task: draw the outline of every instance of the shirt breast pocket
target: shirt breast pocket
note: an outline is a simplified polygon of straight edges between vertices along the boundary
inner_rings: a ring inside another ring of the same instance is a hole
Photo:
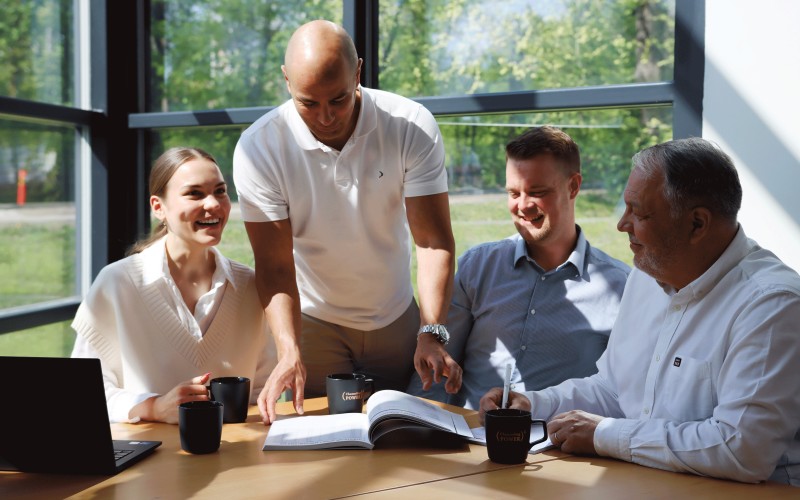
[[[687,357],[676,357],[666,372],[663,382],[663,399],[660,406],[666,415],[662,415],[671,420],[683,422],[703,420],[710,417],[716,404],[712,384],[710,363],[706,361]]]

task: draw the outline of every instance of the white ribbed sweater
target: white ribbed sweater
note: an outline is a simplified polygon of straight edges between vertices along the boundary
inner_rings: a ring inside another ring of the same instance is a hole
[[[198,340],[181,324],[177,312],[164,297],[157,283],[145,284],[143,278],[144,259],[141,254],[135,254],[105,267],[99,274],[78,311],[71,326],[98,352],[103,368],[111,421],[126,421],[130,408],[142,400],[138,396],[144,393],[164,394],[180,383],[209,371],[213,377],[228,376],[244,376],[250,378],[252,394],[258,395],[264,380],[256,380],[257,368],[262,365],[260,372],[268,375],[275,362],[273,342],[269,337],[263,311],[256,292],[253,269],[230,260],[233,287],[228,283],[218,310],[202,339]]]

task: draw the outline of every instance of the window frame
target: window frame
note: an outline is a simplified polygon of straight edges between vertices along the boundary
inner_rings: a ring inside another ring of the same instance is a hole
[[[468,115],[513,112],[566,111],[613,108],[671,106],[673,110],[673,138],[699,136],[702,131],[702,107],[704,63],[705,0],[676,0],[675,25],[675,50],[674,73],[672,81],[582,87],[440,97],[426,96],[412,99],[426,106],[434,115]],[[174,127],[248,125],[281,103],[267,106],[188,111],[136,113],[129,116],[129,127],[137,129],[152,129]],[[344,0],[343,24],[354,40],[359,56],[363,58],[362,82],[366,87],[378,87],[378,32],[379,24],[377,2],[363,2],[356,0]]]
[[[143,134],[128,127],[127,117],[130,113],[144,109],[137,90],[141,87],[142,63],[138,48],[143,40],[141,29],[145,15],[146,0],[130,2],[76,0],[73,5],[75,55],[75,106],[64,106],[0,96],[0,115],[10,119],[33,120],[75,127],[76,155],[75,161],[76,209],[76,296],[0,310],[0,335],[72,319],[92,281],[104,266],[122,256],[126,246],[145,228],[145,217],[137,217],[139,208],[133,201],[143,199],[144,187],[142,162]],[[132,79],[128,63],[131,59],[137,61]]]
[[[90,107],[85,109],[0,97],[0,114],[12,118],[35,119],[74,125],[84,140],[76,166],[79,177],[76,205],[78,212],[76,246],[76,273],[79,277],[79,296],[0,311],[0,334],[71,319],[94,277],[105,265],[122,257],[127,246],[147,230],[149,222],[149,207],[146,202],[146,158],[150,157],[149,131],[171,127],[248,125],[281,103],[255,107],[169,112],[145,112],[148,92],[146,75],[149,67],[148,35],[150,15],[150,0],[136,0],[132,2],[76,0],[76,28],[90,25],[90,35],[84,38],[75,37],[82,59],[90,61],[89,71],[75,71],[79,86],[88,82]],[[702,110],[705,63],[705,0],[675,0],[675,43],[673,80],[660,82],[453,96],[426,96],[413,99],[425,106],[435,115],[469,115],[516,112],[560,111],[637,107],[673,107],[673,138],[702,136]],[[378,78],[378,54],[379,10],[377,1],[343,0],[343,25],[353,38],[359,55],[363,58],[362,82],[366,87],[380,88]]]

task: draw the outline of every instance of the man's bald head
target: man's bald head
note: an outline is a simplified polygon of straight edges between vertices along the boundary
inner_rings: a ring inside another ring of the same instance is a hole
[[[341,65],[346,65],[346,71],[351,72],[356,71],[358,64],[358,56],[353,42],[349,35],[341,26],[326,20],[315,20],[303,25],[294,32],[288,43],[284,59],[285,70],[289,78],[297,71],[311,71],[321,75],[323,79],[328,75],[332,76],[342,69]]]
[[[307,23],[296,30],[288,44],[282,69],[287,87],[298,113],[313,135],[321,142],[340,151],[349,139],[355,129],[361,102],[360,83],[361,60],[357,56],[352,40],[343,28],[329,21],[318,20]]]

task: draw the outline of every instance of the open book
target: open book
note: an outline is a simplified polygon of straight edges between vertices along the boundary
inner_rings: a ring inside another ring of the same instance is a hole
[[[474,439],[472,433],[463,416],[446,410],[416,397],[395,390],[383,390],[375,393],[367,400],[366,413],[350,413],[331,415],[293,417],[272,422],[262,450],[280,450],[354,448],[372,449],[375,442],[382,436],[397,429],[417,428],[432,429],[463,437],[466,441]]]

